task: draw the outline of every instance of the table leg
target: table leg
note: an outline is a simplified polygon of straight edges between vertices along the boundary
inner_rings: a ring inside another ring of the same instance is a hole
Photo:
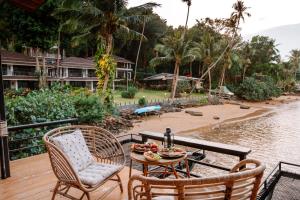
[[[188,159],[185,159],[185,163],[186,169],[187,177],[190,178],[190,172],[189,168]]]
[[[148,165],[147,164],[143,164],[143,172],[144,176],[147,176],[148,174]]]
[[[130,159],[130,164],[129,175],[129,179],[131,177],[132,171],[132,159]]]
[[[173,171],[174,175],[176,178],[177,179],[178,179],[178,175],[175,168],[173,164],[172,163],[171,167]]]

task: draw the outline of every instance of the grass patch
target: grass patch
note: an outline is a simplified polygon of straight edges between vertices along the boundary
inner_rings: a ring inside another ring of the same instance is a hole
[[[126,105],[127,104],[137,103],[140,98],[145,97],[149,104],[151,101],[167,99],[170,97],[170,92],[167,91],[157,90],[141,89],[140,88],[133,99],[126,99],[121,97],[121,90],[118,90],[114,91],[114,99],[115,103],[120,104],[124,104],[126,101]],[[200,97],[205,95],[203,94],[197,93],[193,93],[192,96],[195,97]],[[182,94],[183,97],[187,95],[188,94]]]

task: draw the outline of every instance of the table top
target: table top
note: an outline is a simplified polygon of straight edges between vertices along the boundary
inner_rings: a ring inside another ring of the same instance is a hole
[[[137,162],[144,164],[153,165],[171,165],[179,162],[185,159],[186,159],[187,155],[186,153],[184,156],[177,158],[161,158],[160,160],[156,161],[149,161],[145,158],[143,154],[132,152],[131,152],[130,156],[132,160],[136,161]]]

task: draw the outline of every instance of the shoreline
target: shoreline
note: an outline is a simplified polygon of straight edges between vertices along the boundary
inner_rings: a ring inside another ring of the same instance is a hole
[[[136,134],[142,131],[148,131],[165,133],[165,128],[170,127],[175,134],[176,135],[186,136],[190,136],[196,131],[200,131],[206,133],[210,132],[214,129],[253,119],[259,118],[274,113],[276,108],[279,106],[293,102],[299,100],[299,96],[282,96],[268,101],[258,102],[228,101],[221,105],[209,105],[197,107],[183,109],[181,112],[167,113],[162,114],[160,117],[156,116],[147,117],[139,122],[135,122],[133,128],[129,129],[124,133],[132,133]],[[192,116],[185,112],[186,110],[202,112],[204,116]],[[240,109],[240,104],[250,106],[250,109]],[[219,117],[219,119],[214,119],[215,115]]]

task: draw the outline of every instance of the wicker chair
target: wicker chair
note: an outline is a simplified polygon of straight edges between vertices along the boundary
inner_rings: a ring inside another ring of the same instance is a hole
[[[148,200],[155,199],[159,200],[168,199],[188,200],[192,199],[227,200],[255,200],[263,174],[265,167],[258,161],[250,159],[247,159],[240,162],[231,169],[230,173],[222,176],[202,178],[178,179],[159,179],[152,177],[147,177],[140,175],[135,175],[130,178],[128,185],[128,192],[129,200]],[[247,168],[247,164],[255,165],[255,168]]]
[[[89,193],[95,190],[109,180],[116,181],[118,182],[121,192],[123,191],[121,180],[118,174],[123,168],[125,164],[125,157],[123,149],[121,145],[116,138],[116,137],[109,132],[103,129],[98,127],[90,126],[73,125],[71,126],[61,127],[50,131],[45,135],[43,139],[46,145],[52,167],[54,173],[58,179],[57,183],[54,189],[52,199],[54,199],[57,193],[71,199],[77,199],[69,194],[69,188],[75,188],[81,190],[83,193],[79,199],[83,199],[85,195],[90,200],[90,195]],[[82,182],[78,173],[75,168],[71,165],[70,161],[66,155],[56,146],[52,139],[56,137],[72,133],[80,128],[86,144],[93,158],[97,163],[108,164],[118,166],[117,170],[119,169],[99,183],[95,185],[89,185]],[[110,191],[115,188],[114,186]],[[104,193],[107,194],[108,192]]]

